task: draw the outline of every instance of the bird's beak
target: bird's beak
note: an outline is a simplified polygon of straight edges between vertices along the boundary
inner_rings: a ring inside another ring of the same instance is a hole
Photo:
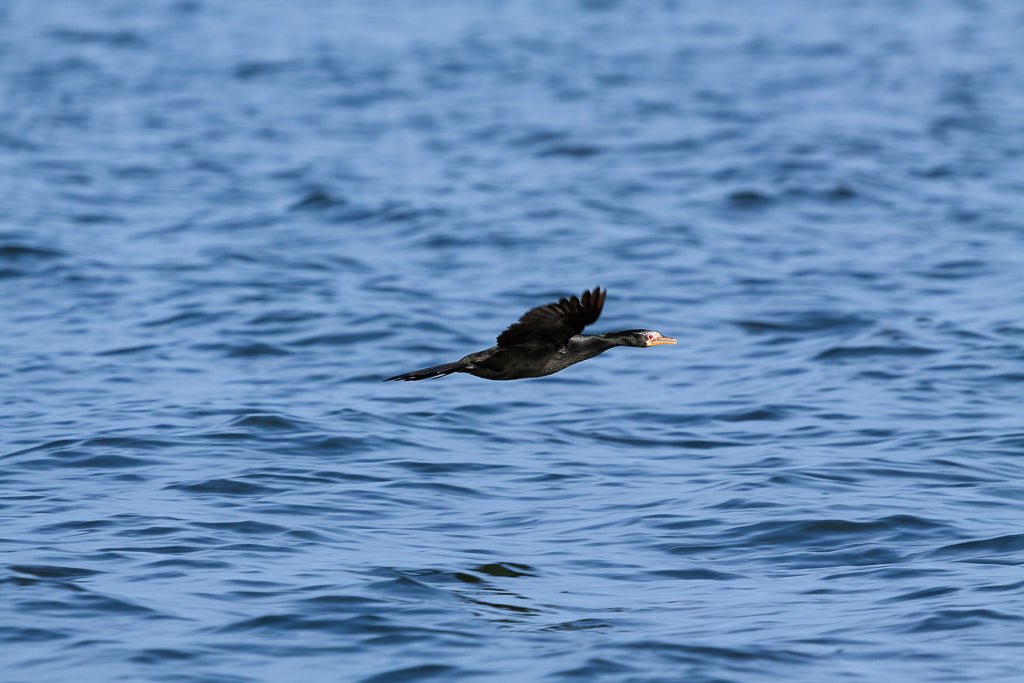
[[[665,345],[676,344],[677,340],[674,338],[662,336],[646,342],[647,347],[659,345]]]

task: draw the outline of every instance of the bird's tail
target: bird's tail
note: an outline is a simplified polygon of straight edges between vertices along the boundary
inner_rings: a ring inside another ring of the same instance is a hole
[[[413,371],[387,378],[385,381],[415,381],[432,378],[445,376],[460,371],[463,367],[462,363],[458,361]]]

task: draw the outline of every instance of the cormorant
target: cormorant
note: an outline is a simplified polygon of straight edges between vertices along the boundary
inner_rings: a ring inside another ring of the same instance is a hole
[[[597,320],[601,313],[606,297],[606,290],[596,287],[578,297],[574,295],[556,302],[531,309],[498,336],[496,346],[468,355],[457,361],[397,375],[386,380],[412,381],[444,376],[459,372],[468,373],[485,379],[506,380],[540,377],[552,374],[581,361],[594,357],[616,346],[646,347],[677,343],[676,339],[665,336],[654,330],[630,330],[593,335],[582,335],[584,328]]]

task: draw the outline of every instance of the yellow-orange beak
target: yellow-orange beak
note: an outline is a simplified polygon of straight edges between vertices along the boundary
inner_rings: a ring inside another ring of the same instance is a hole
[[[646,346],[649,347],[659,345],[665,345],[676,344],[677,340],[674,338],[662,336],[651,340],[647,341]]]

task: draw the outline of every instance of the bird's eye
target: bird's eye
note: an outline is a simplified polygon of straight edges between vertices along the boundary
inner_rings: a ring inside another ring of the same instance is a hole
[[[656,336],[652,333],[648,333],[645,337],[649,340],[653,340],[655,337]]]

